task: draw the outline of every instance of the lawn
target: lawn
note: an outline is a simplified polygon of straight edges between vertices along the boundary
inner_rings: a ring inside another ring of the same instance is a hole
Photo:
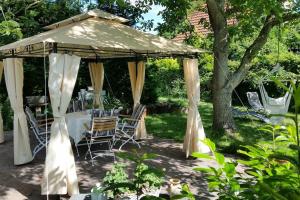
[[[212,110],[213,108],[211,103],[201,102],[199,109],[206,135],[211,139],[217,144],[220,151],[228,153],[236,153],[236,150],[240,148],[242,144],[243,145],[249,144],[250,145],[266,143],[271,143],[273,137],[269,134],[259,130],[265,124],[253,118],[236,119],[237,132],[229,135],[216,136],[212,132]],[[177,141],[183,141],[186,125],[186,114],[179,112],[175,112],[171,113],[157,114],[149,115],[146,119],[146,123],[148,132],[153,135],[158,137],[175,139]]]

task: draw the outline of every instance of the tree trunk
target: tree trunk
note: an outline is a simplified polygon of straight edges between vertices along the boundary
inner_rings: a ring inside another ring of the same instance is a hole
[[[214,53],[215,56],[214,61],[213,89],[213,130],[218,133],[222,133],[224,131],[228,132],[232,132],[235,128],[234,120],[232,114],[231,101],[232,103],[232,94],[233,90],[231,86],[227,84],[229,78],[228,59],[228,55],[227,51],[223,51],[218,40],[215,40]],[[227,47],[225,45],[225,50]]]
[[[231,132],[235,129],[235,125],[232,113],[232,109],[231,105],[232,99],[232,90],[228,90],[227,88],[221,88],[217,90],[214,90],[213,99],[213,130],[217,133],[222,133],[223,131],[227,132]]]
[[[235,128],[234,121],[232,115],[231,103],[233,87],[228,86],[229,77],[230,73],[228,68],[229,36],[227,25],[227,21],[224,15],[224,8],[225,0],[206,0],[207,4],[210,23],[212,27],[214,35],[214,44],[213,48],[214,56],[214,62],[213,85],[213,121],[213,130],[219,132],[225,130],[225,131],[229,130],[231,131]]]

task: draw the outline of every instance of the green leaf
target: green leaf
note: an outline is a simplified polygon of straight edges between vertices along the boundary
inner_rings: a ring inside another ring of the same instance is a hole
[[[216,181],[214,182],[209,182],[208,185],[209,188],[218,188],[221,183]]]
[[[205,168],[197,167],[192,169],[195,171],[197,171],[207,173],[211,173],[214,171],[209,168]]]
[[[215,143],[210,140],[209,138],[205,138],[203,141],[203,143],[207,145],[213,153],[214,151],[215,153],[216,148]]]
[[[209,159],[209,160],[213,159],[210,155],[203,153],[198,152],[194,152],[193,154],[192,152],[192,156],[196,158],[205,159]]]
[[[231,181],[230,184],[231,190],[235,191],[235,192],[240,190],[240,184],[236,181]]]
[[[216,160],[219,165],[223,165],[225,161],[225,157],[221,154],[217,152],[215,152],[215,156]]]
[[[276,136],[275,141],[288,141],[288,138],[285,136],[282,135],[277,137]]]
[[[236,173],[235,168],[236,166],[232,163],[225,163],[224,168],[225,174],[226,172],[227,177],[233,177]]]

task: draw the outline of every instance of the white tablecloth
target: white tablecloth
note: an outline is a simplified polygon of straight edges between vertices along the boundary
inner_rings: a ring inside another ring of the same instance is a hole
[[[78,144],[82,138],[84,133],[87,131],[86,126],[83,124],[87,124],[89,128],[91,120],[91,115],[86,113],[87,112],[72,112],[74,113],[70,113],[66,114],[66,121],[69,134],[70,137],[72,137],[76,145],[77,144]]]

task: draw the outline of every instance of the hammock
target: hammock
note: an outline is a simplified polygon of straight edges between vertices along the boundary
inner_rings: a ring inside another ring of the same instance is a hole
[[[264,111],[264,109],[263,105],[262,105],[257,92],[248,92],[246,93],[247,95],[248,102],[253,109],[253,110],[258,112],[263,111]]]
[[[266,113],[273,115],[283,115],[287,113],[288,111],[293,90],[292,86],[290,85],[289,89],[284,96],[277,98],[275,98],[269,97],[267,92],[263,84],[261,83],[259,86],[259,88],[261,95],[263,106]],[[279,116],[273,116],[269,119],[272,124],[276,124],[282,121],[283,117]]]

